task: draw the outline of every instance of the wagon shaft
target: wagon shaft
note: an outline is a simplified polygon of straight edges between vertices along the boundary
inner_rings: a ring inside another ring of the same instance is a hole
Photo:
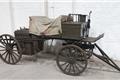
[[[120,67],[110,58],[109,57],[96,43],[95,45],[98,49],[102,55],[100,55],[93,53],[94,57],[95,56],[106,63],[114,68],[119,71],[120,71]]]

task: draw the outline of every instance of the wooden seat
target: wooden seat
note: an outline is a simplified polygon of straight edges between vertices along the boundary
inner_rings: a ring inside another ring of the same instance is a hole
[[[88,37],[83,39],[82,41],[87,42],[95,42],[105,36],[103,35],[105,34],[102,34],[97,37]]]

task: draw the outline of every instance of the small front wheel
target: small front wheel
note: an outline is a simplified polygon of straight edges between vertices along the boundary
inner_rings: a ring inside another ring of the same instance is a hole
[[[79,47],[75,45],[66,45],[64,46],[60,49],[58,54],[57,55],[56,61],[57,65],[63,73],[68,74],[66,75],[71,75],[75,76],[80,75],[83,71],[84,73],[85,68],[86,70],[87,64],[87,60],[85,52]]]

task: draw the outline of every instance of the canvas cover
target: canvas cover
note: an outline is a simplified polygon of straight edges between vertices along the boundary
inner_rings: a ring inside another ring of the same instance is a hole
[[[37,35],[44,35],[42,34],[47,35],[56,35],[60,33],[61,32],[62,32],[61,26],[61,22],[62,16],[60,16],[55,19],[54,20],[49,18],[45,16],[30,16],[29,27],[29,33]]]

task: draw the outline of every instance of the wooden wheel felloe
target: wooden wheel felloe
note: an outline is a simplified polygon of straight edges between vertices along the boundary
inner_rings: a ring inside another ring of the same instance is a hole
[[[75,45],[66,45],[62,47],[57,55],[57,60],[56,58],[57,65],[63,73],[68,74],[66,75],[71,75],[75,76],[80,75],[83,71],[84,73],[85,68],[86,70],[87,64],[87,60],[85,52],[79,47]]]
[[[15,38],[8,34],[4,34],[0,36],[0,56],[3,61],[8,64],[15,64],[20,61],[20,60],[22,56],[21,49],[19,44]]]

